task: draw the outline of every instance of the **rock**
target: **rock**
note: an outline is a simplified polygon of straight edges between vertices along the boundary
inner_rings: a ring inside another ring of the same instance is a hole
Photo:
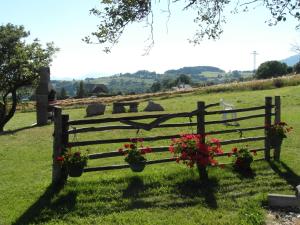
[[[164,109],[160,104],[156,103],[154,103],[154,102],[150,100],[148,103],[148,104],[144,110],[145,111],[149,112],[156,111],[164,111]]]
[[[106,105],[99,103],[93,103],[95,104],[88,105],[88,107],[86,109],[86,115],[87,117],[99,115],[103,115],[105,111]]]

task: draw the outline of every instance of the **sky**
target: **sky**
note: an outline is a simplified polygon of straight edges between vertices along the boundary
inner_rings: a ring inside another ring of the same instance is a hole
[[[97,44],[92,45],[84,43],[81,39],[95,31],[100,20],[89,13],[89,9],[100,6],[100,0],[8,0],[0,0],[0,25],[11,23],[18,25],[23,25],[31,34],[28,43],[35,38],[40,39],[42,43],[52,42],[61,49],[54,57],[51,67],[51,79],[82,79],[86,77],[103,76],[129,72],[133,73],[139,70],[147,70],[162,73],[167,70],[180,68],[186,66],[216,66],[226,71],[235,70],[253,70],[254,66],[253,51],[257,51],[256,62],[256,68],[262,63],[269,60],[280,60],[295,54],[291,46],[299,42],[300,32],[295,29],[296,22],[289,17],[287,21],[276,26],[269,26],[264,22],[269,19],[269,12],[260,7],[256,8],[245,13],[233,14],[229,13],[231,7],[226,10],[227,23],[223,26],[224,32],[218,40],[205,40],[195,46],[189,43],[188,39],[193,37],[197,26],[192,22],[196,12],[190,11],[182,11],[183,4],[171,4],[171,16],[168,20],[168,13],[163,13],[167,8],[166,1],[155,7],[154,14],[154,46],[148,55],[144,56],[144,50],[147,45],[147,39],[149,35],[149,29],[145,28],[145,23],[131,24],[125,31],[118,44],[113,48],[111,53],[107,54],[102,51],[101,45]]]

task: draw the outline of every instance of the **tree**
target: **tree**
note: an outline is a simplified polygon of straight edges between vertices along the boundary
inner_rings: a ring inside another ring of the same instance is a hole
[[[39,77],[38,71],[41,66],[49,66],[52,60],[52,57],[58,49],[54,47],[54,43],[47,43],[44,49],[37,38],[31,43],[26,43],[24,39],[30,35],[29,31],[25,31],[23,26],[19,26],[8,23],[8,24],[0,26],[0,132],[3,132],[5,124],[14,116],[18,100],[18,93],[25,87],[35,84]]]
[[[198,26],[194,36],[190,41],[195,44],[199,44],[203,38],[214,39],[219,38],[223,31],[222,27],[226,20],[224,13],[225,9],[231,7],[230,12],[235,13],[242,11],[248,11],[251,5],[256,7],[252,7],[255,9],[259,6],[265,7],[270,13],[269,25],[276,25],[278,22],[287,21],[287,14],[298,21],[300,20],[300,12],[299,14],[300,5],[299,0],[228,0],[173,0],[175,1],[167,0],[168,16],[172,16],[170,8],[172,3],[172,6],[183,2],[184,5],[183,10],[192,10],[196,11],[196,15],[194,21]],[[162,4],[166,1],[146,0],[100,0],[101,4],[100,8],[94,8],[90,10],[90,13],[100,18],[100,23],[98,26],[98,30],[91,34],[96,40],[97,43],[105,44],[104,49],[105,52],[109,52],[112,46],[116,44],[119,40],[126,27],[130,24],[136,22],[145,22],[150,28],[150,40],[152,40],[148,47],[147,52],[154,43],[153,36],[154,12],[154,7],[158,4]],[[88,43],[96,42],[89,35],[83,39]]]
[[[281,76],[287,74],[287,72],[288,66],[284,63],[282,63],[278,61],[269,61],[262,63],[258,68],[255,75],[255,77],[258,79],[264,79],[268,78]]]
[[[59,98],[62,99],[62,100],[67,98],[67,93],[64,87],[62,87],[62,90],[61,88]]]
[[[157,92],[161,90],[161,86],[160,82],[156,81],[157,82],[154,82],[150,88],[150,91],[153,92]]]
[[[81,80],[77,89],[76,97],[78,98],[82,98],[86,96],[84,88],[84,82],[82,81]]]
[[[191,83],[191,79],[188,75],[183,74],[179,75],[179,76],[176,80],[175,82],[177,85],[182,84],[189,84]]]
[[[294,65],[293,70],[295,73],[299,74],[300,72],[300,61]]]

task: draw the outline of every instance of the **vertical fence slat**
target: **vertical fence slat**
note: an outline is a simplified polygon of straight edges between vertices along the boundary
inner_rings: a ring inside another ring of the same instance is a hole
[[[198,110],[197,117],[197,134],[200,134],[202,139],[202,143],[205,143],[205,102],[201,101],[199,102],[197,102],[197,112]],[[197,165],[200,177],[200,179],[204,181],[208,179],[208,176],[206,167],[204,167]]]
[[[274,123],[278,123],[281,122],[281,101],[280,96],[275,96],[275,116]],[[279,161],[280,159],[281,145],[276,145],[274,151],[274,160]]]
[[[270,139],[268,130],[271,125],[272,107],[272,97],[266,97],[265,100],[265,134],[265,153],[265,160],[269,161],[270,159]]]
[[[61,167],[57,161],[56,160],[57,157],[61,156],[61,151],[62,147],[61,142],[62,144],[61,136],[62,138],[62,109],[58,107],[55,107],[54,110],[54,130],[53,139],[54,137],[53,144],[53,152],[52,159],[53,157],[52,174],[52,183],[54,183],[54,184],[59,182],[61,178],[61,172],[62,174]]]
[[[68,145],[69,139],[68,131],[69,127],[68,123],[69,119],[69,115],[65,114],[63,115],[62,116],[62,145],[63,149],[66,149]]]

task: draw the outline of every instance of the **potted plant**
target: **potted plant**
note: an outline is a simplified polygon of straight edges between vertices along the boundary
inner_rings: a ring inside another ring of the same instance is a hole
[[[236,147],[235,146],[232,150],[232,152],[228,154],[228,156],[232,156],[234,157],[233,164],[234,169],[238,170],[239,171],[249,171],[251,168],[251,164],[253,161],[253,157],[251,153],[246,146],[239,149]],[[256,151],[253,151],[253,154],[256,155]]]
[[[118,151],[122,154],[125,155],[125,159],[124,160],[128,163],[130,167],[133,172],[141,172],[144,170],[146,163],[147,159],[143,156],[146,154],[152,152],[151,148],[149,147],[143,147],[143,139],[139,138],[134,138],[136,139],[130,139],[130,143],[128,143],[124,144],[124,148],[120,148]]]
[[[196,164],[200,175],[200,179],[204,180],[208,179],[207,174],[206,167],[209,165],[218,165],[218,161],[213,158],[217,154],[223,153],[219,140],[215,138],[212,138],[204,143],[202,141],[202,136],[198,134],[183,134],[180,138],[176,138],[172,139],[172,143],[169,147],[169,150],[173,155],[176,159],[176,162],[182,162],[191,168]]]
[[[274,124],[269,127],[268,132],[270,139],[270,144],[273,148],[281,145],[284,138],[287,138],[287,133],[289,133],[293,128],[287,125],[288,124],[284,122],[280,122]]]
[[[78,177],[82,175],[84,167],[87,165],[88,158],[87,154],[84,154],[79,151],[72,152],[71,148],[68,148],[64,154],[60,157],[57,157],[57,161],[62,164],[60,165],[65,168],[67,172],[70,177]]]

